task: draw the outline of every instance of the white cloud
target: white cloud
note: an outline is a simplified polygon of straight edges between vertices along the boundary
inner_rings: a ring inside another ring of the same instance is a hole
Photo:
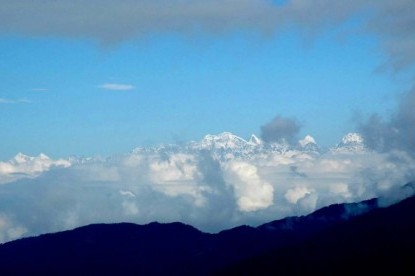
[[[22,178],[31,178],[36,177],[53,167],[68,167],[72,164],[67,160],[62,159],[54,160],[50,159],[47,155],[41,154],[36,157],[32,157],[19,153],[13,158],[8,161],[4,162],[0,162],[0,184],[11,182],[15,181]]]
[[[128,197],[132,197],[132,198],[136,197],[134,193],[130,191],[124,190],[120,190],[119,193],[124,196]]]
[[[225,180],[234,188],[238,206],[240,210],[245,212],[254,211],[266,208],[273,204],[273,195],[274,189],[270,184],[260,178],[257,168],[253,165],[245,162],[237,161],[230,161],[225,168]]]
[[[174,197],[181,195],[188,195],[192,197],[197,207],[198,206],[202,206],[206,203],[203,194],[207,189],[197,180],[200,178],[200,174],[198,170],[196,156],[187,154],[178,154],[173,154],[166,160],[162,159],[161,161],[159,156],[152,156],[149,160],[149,178],[154,184],[152,188],[169,196]]]
[[[134,86],[129,84],[110,83],[109,83],[106,83],[99,86],[99,87],[106,90],[124,91],[129,90],[133,90],[134,88]]]
[[[317,155],[291,150],[278,153],[260,153],[248,159],[241,158],[221,159],[207,151],[138,151],[122,156],[114,156],[106,159],[52,160],[46,156],[30,157],[20,154],[6,162],[0,162],[0,181],[8,184],[0,185],[0,208],[1,212],[0,237],[4,241],[18,237],[62,230],[92,223],[108,223],[124,221],[138,223],[179,221],[193,225],[206,231],[217,231],[243,224],[255,225],[287,216],[302,215],[333,203],[354,202],[388,194],[414,179],[415,163],[411,156],[402,152],[379,153],[368,151],[353,154],[333,152]]]
[[[28,103],[32,102],[30,100],[26,98],[14,99],[0,98],[0,104],[13,104],[24,103]]]

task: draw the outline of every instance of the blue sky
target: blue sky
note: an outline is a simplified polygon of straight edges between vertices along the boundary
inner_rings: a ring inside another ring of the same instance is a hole
[[[35,30],[14,27],[13,22],[20,19],[11,17],[0,33],[0,114],[1,144],[0,159],[5,160],[20,152],[36,155],[42,152],[55,157],[74,155],[107,155],[126,152],[136,147],[196,140],[207,134],[229,131],[246,138],[252,133],[260,134],[260,127],[278,115],[297,119],[302,127],[300,135],[312,134],[322,146],[330,146],[338,142],[344,134],[356,130],[356,116],[378,113],[388,116],[396,106],[397,95],[410,87],[410,82],[399,74],[376,70],[387,62],[388,54],[382,51],[382,38],[373,33],[360,31],[360,26],[367,23],[364,16],[350,16],[346,20],[324,27],[317,26],[315,36],[304,35],[304,27],[290,27],[264,34],[253,27],[233,27],[223,33],[209,30],[189,34],[178,29],[148,29],[145,35],[138,34],[107,43],[99,34],[69,34],[62,30],[52,30],[42,26]],[[105,84],[126,85],[133,89],[120,90],[103,89]],[[27,4],[28,12],[39,12]],[[226,1],[236,6],[239,1]],[[107,0],[107,5],[116,5]],[[259,7],[263,1],[257,1]]]

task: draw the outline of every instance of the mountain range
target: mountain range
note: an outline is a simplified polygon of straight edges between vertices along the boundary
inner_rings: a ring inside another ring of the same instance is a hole
[[[147,156],[156,155],[167,160],[174,154],[179,154],[198,155],[208,153],[211,157],[220,162],[225,162],[233,160],[258,160],[265,159],[271,155],[279,155],[290,158],[297,157],[308,159],[313,158],[327,154],[359,154],[368,152],[368,148],[365,144],[363,137],[357,133],[349,133],[343,137],[341,141],[336,145],[328,149],[320,147],[312,136],[308,135],[295,144],[291,144],[284,140],[273,142],[265,142],[253,134],[246,140],[229,132],[224,132],[216,135],[206,135],[203,139],[182,144],[164,144],[152,147],[139,147],[134,149],[125,156]],[[110,161],[118,156],[104,157],[86,157],[72,156],[55,160],[42,153],[36,157],[28,156],[22,153],[19,153],[8,161],[0,162],[0,184],[14,181],[18,179],[27,177],[31,178],[39,176],[42,172],[47,171],[54,167],[66,168],[76,165],[98,162]]]
[[[235,159],[248,159],[260,158],[268,154],[283,154],[290,153],[291,155],[298,154],[304,154],[319,155],[327,153],[362,153],[368,150],[361,135],[357,133],[349,133],[343,137],[341,141],[333,147],[326,149],[320,147],[312,136],[308,135],[295,144],[291,144],[284,140],[273,142],[264,142],[254,134],[247,140],[228,132],[224,132],[216,135],[207,135],[199,141],[192,141],[183,145],[169,144],[153,147],[144,148],[140,147],[133,150],[131,154],[140,154],[159,153],[157,154],[185,153],[192,154],[204,151],[211,153],[213,157],[221,161],[225,161]]]
[[[302,217],[290,217],[261,225],[257,227],[241,226],[214,234],[204,233],[188,225],[177,223],[160,224],[156,222],[145,225],[139,225],[127,223],[113,224],[95,224],[68,231],[21,239],[0,245],[0,275],[208,275],[214,274],[227,275],[241,274],[246,275],[303,275],[307,273],[327,275],[343,275],[384,272],[394,274],[415,272],[415,265],[413,261],[415,245],[415,221],[413,215],[415,211],[415,197],[410,197],[394,205],[384,208],[379,207],[379,200],[373,199],[358,203],[338,204],[329,206]]]
[[[361,135],[357,133],[349,133],[343,137],[341,141],[336,145],[328,149],[324,149],[320,148],[312,136],[308,135],[293,145],[284,140],[270,143],[265,143],[253,133],[248,141],[229,132],[224,132],[216,135],[207,135],[199,141],[192,141],[182,145],[176,144],[164,144],[152,147],[138,147],[132,150],[130,154],[134,155],[155,153],[160,154],[183,153],[196,153],[204,151],[212,153],[214,157],[224,161],[237,158],[242,159],[251,159],[265,154],[274,153],[282,154],[289,152],[305,153],[318,155],[330,152],[333,153],[358,153],[367,151],[367,148]],[[32,157],[19,153],[7,162],[0,162],[3,166],[7,165],[24,167],[35,167],[34,171],[41,171],[44,167],[48,168],[52,166],[68,167],[72,164],[86,163],[104,159],[101,157],[80,157],[72,156],[65,159],[53,160],[46,155],[42,153],[38,156]],[[7,167],[0,169],[7,174]]]

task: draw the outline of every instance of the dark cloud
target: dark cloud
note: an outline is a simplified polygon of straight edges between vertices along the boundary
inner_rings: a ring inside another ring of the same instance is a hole
[[[384,0],[373,2],[374,10],[374,15],[371,20],[368,21],[366,29],[380,38],[381,48],[387,53],[389,58],[386,64],[388,68],[393,68],[395,71],[407,68],[413,66],[415,62],[415,13],[413,12],[415,8],[415,2],[411,0],[405,0],[391,1]]]
[[[314,1],[305,0],[288,1],[284,4],[279,5],[269,0],[74,0],[70,1],[58,0],[20,0],[16,1],[0,0],[0,30],[4,33],[17,33],[38,36],[49,36],[80,37],[93,39],[102,42],[115,42],[157,32],[169,32],[185,34],[204,33],[211,33],[215,34],[243,29],[265,33],[272,32],[284,25],[295,25],[313,32],[322,26],[339,22],[346,19],[363,5],[361,1],[352,0],[343,3],[324,0]]]
[[[261,137],[263,141],[268,142],[278,142],[285,141],[291,143],[295,142],[297,137],[296,137],[301,127],[295,119],[282,117],[277,115],[272,121],[262,126],[261,127]]]
[[[78,37],[97,40],[103,43],[111,43],[159,32],[168,32],[189,34],[196,33],[220,33],[242,28],[265,30],[269,27],[276,25],[277,9],[271,2],[262,0],[126,0],[74,0],[70,1],[56,0],[26,0],[14,1],[0,0],[0,31],[4,33],[20,33],[24,35]]]
[[[412,66],[415,61],[415,12],[415,2],[411,0],[355,0],[343,1],[321,0],[290,0],[280,4],[267,0],[74,0],[70,1],[58,0],[0,0],[0,34],[20,34],[34,36],[54,36],[91,39],[103,44],[114,43],[157,33],[175,33],[187,36],[198,34],[222,34],[234,31],[246,30],[266,34],[271,34],[282,28],[293,27],[309,37],[330,29],[355,16],[361,16],[363,24],[358,28],[378,37],[382,48],[388,55],[387,65],[397,70]]]
[[[412,89],[402,97],[400,104],[396,113],[388,120],[383,119],[380,115],[374,114],[365,121],[360,123],[359,128],[360,131],[363,135],[368,146],[376,151],[387,152],[393,150],[403,150],[410,154],[415,156],[415,113],[414,109],[415,105],[415,89]]]
[[[302,172],[299,172],[298,170],[298,166],[295,166],[293,165],[289,167],[291,172],[294,176],[297,176],[305,178],[307,177],[307,174]]]

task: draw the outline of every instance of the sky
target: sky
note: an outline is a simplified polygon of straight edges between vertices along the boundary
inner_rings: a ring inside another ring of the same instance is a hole
[[[125,152],[136,147],[201,139],[204,135],[229,131],[245,138],[254,133],[259,135],[261,126],[276,116],[295,118],[301,123],[301,135],[312,134],[320,145],[331,146],[337,143],[344,134],[356,130],[355,117],[373,113],[390,114],[396,105],[397,95],[412,85],[412,79],[400,69],[403,65],[392,65],[393,58],[386,48],[386,34],[366,30],[379,19],[376,15],[368,15],[371,7],[361,7],[360,1],[351,1],[347,6],[316,1],[316,8],[310,9],[306,6],[313,1],[292,1],[284,4],[262,0],[192,1],[99,1],[1,1],[0,51],[1,55],[0,107],[2,146],[0,158],[5,161],[20,151],[32,155],[43,153],[56,157],[75,155],[87,156],[108,155]],[[327,6],[327,11],[321,16],[319,6]],[[376,4],[380,10],[387,4]],[[342,10],[337,15],[333,9]]]
[[[332,203],[357,201],[390,193],[414,179],[415,135],[414,91],[415,37],[415,3],[411,0],[352,0],[348,1],[308,0],[273,1],[269,0],[22,0],[13,1],[0,0],[0,227],[0,242],[24,236],[66,229],[94,222],[130,221],[140,223],[153,221],[185,221],[208,231],[216,231],[243,223],[256,224],[278,217],[303,214]],[[155,154],[130,153],[134,148],[199,141],[207,134],[218,134],[226,131],[247,139],[254,133],[266,143],[283,142],[294,146],[306,135],[312,135],[319,146],[326,149],[334,147],[346,133],[357,132],[364,138],[366,151],[354,154],[326,152],[322,156],[267,153],[250,160],[217,160],[204,152],[171,154],[168,158]],[[85,157],[84,164],[71,156]],[[92,208],[106,211],[94,213],[88,212]]]

